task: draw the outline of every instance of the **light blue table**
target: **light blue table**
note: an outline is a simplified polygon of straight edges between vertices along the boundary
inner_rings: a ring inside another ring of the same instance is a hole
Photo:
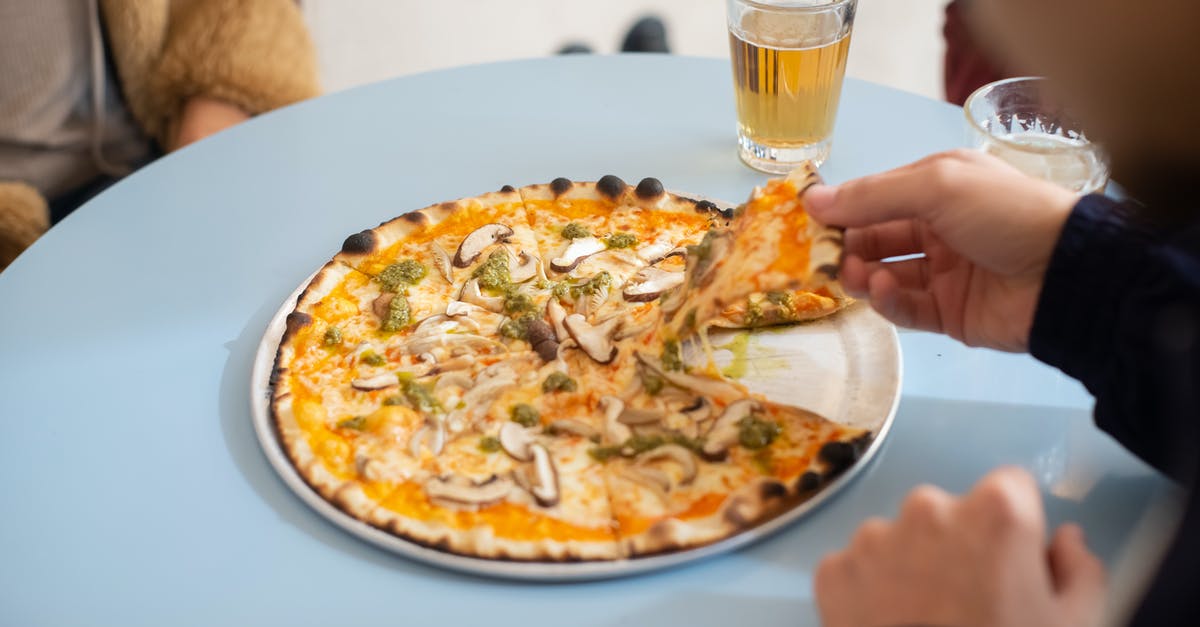
[[[311,101],[257,119],[149,165],[66,219],[0,276],[0,624],[8,625],[590,625],[791,625],[816,623],[810,575],[821,554],[843,545],[860,519],[893,514],[906,491],[923,481],[961,492],[996,464],[1028,467],[1043,485],[1052,523],[1076,519],[1120,582],[1137,580],[1170,518],[1170,485],[1091,426],[1090,400],[1078,385],[1027,357],[967,349],[936,336],[903,333],[905,392],[890,440],[871,468],[837,498],[783,534],[739,552],[661,574],[589,584],[531,585],[461,576],[406,561],[350,537],[309,510],[271,471],[252,433],[247,389],[252,355],[270,316],[294,287],[337,249],[346,234],[431,202],[562,176],[589,181],[609,172],[630,180],[655,175],[672,188],[737,201],[764,178],[736,161],[728,65],[718,60],[634,56],[559,58],[465,68],[399,79]],[[959,143],[962,125],[958,108],[858,81],[847,81],[827,178],[832,182],[898,165]]]

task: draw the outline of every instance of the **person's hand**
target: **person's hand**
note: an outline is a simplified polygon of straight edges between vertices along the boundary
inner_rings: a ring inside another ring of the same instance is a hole
[[[894,627],[904,625],[932,625],[950,627],[1090,627],[1101,623],[1106,589],[1104,565],[1087,550],[1080,527],[1071,524],[1058,528],[1047,550],[1044,539],[1046,525],[1038,489],[1031,476],[1017,468],[1002,468],[986,475],[967,496],[955,498],[934,487],[923,486],[911,491],[894,523],[874,518],[861,524],[846,550],[826,556],[815,571],[815,595],[824,627]]]
[[[836,187],[814,186],[804,194],[809,213],[823,223],[847,227],[841,283],[850,295],[868,298],[875,309],[900,326],[945,333],[967,344],[1011,351],[1026,351],[1034,312],[1045,272],[1062,227],[1077,198],[1073,193],[1050,183],[1030,178],[998,159],[976,151],[961,150],[932,156],[895,170],[850,181]],[[919,253],[925,257],[893,262],[883,259]]]
[[[238,107],[223,101],[205,97],[192,97],[184,104],[175,138],[169,149],[175,150],[244,121],[250,117],[247,113]]]

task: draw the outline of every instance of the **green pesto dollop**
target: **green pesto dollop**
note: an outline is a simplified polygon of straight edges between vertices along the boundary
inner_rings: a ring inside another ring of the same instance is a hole
[[[698,438],[689,438],[680,434],[671,434],[667,435],[633,435],[621,444],[593,447],[587,453],[594,459],[602,462],[617,456],[631,458],[666,444],[678,444],[700,456],[705,440]]]
[[[616,232],[608,235],[604,240],[607,247],[620,249],[632,247],[637,244],[638,240],[636,236],[630,233],[622,232]]]
[[[761,304],[757,301],[751,298],[748,298],[746,307],[745,322],[746,326],[755,326],[761,323],[764,317],[764,313]]]
[[[523,403],[513,405],[510,409],[510,420],[526,427],[532,427],[540,423],[540,414],[533,406]]]
[[[755,450],[767,447],[777,438],[781,431],[779,424],[773,421],[764,420],[755,415],[751,415],[739,421],[739,444],[748,449]]]
[[[489,453],[493,453],[499,451],[501,448],[501,444],[498,438],[491,436],[485,436],[480,439],[479,448],[482,452]]]
[[[649,395],[654,396],[658,395],[664,387],[665,383],[662,377],[643,369],[640,374],[641,381],[643,388]]]
[[[569,282],[564,280],[562,281],[554,282],[550,288],[551,293],[553,297],[561,300],[567,297],[570,293],[572,287]]]
[[[543,382],[542,387],[543,392],[548,393],[561,391],[570,392],[576,391],[577,387],[576,381],[564,373],[556,371],[549,374]]]
[[[385,290],[394,292],[406,285],[414,285],[420,282],[428,273],[426,266],[412,259],[407,259],[388,266],[376,277]]]
[[[664,341],[663,351],[661,359],[663,368],[669,371],[681,371],[684,369],[679,342],[673,339]]]
[[[511,274],[509,266],[509,253],[503,249],[497,249],[490,254],[486,260],[473,270],[472,277],[478,280],[480,287],[496,292],[502,291],[511,284]]]
[[[433,395],[430,387],[419,383],[410,379],[408,380],[398,376],[401,382],[402,389],[409,405],[416,409],[430,413],[436,412],[441,410],[441,405]]]
[[[411,321],[411,311],[406,297],[402,294],[397,293],[392,299],[389,304],[387,317],[383,322],[381,326],[382,331],[391,332],[400,330],[409,325]]]
[[[712,230],[708,230],[699,244],[687,246],[688,263],[690,267],[694,264],[695,269],[691,271],[691,284],[694,287],[697,280],[705,274],[708,267],[713,262],[713,242],[716,236],[716,232]]]
[[[337,426],[344,429],[363,430],[366,424],[366,417],[362,415],[344,419],[338,422]]]
[[[621,445],[611,445],[607,446],[599,446],[588,449],[588,455],[597,461],[604,462],[616,456],[620,455],[621,449]]]
[[[323,341],[325,346],[336,346],[341,344],[343,340],[342,332],[338,326],[329,326],[324,333]]]
[[[386,358],[378,354],[371,350],[366,350],[360,356],[360,361],[371,366],[382,366],[386,364]]]
[[[514,290],[510,290],[505,294],[504,301],[504,311],[511,314],[516,313],[530,312],[536,308],[536,304],[530,295]]]
[[[406,400],[403,396],[397,395],[392,395],[385,398],[382,403],[385,406],[399,406],[407,404]]]
[[[792,320],[796,318],[796,314],[794,296],[793,292],[781,291],[774,291],[766,293],[766,298],[769,302],[778,306],[780,318],[784,320]]]
[[[561,233],[562,237],[573,240],[578,238],[589,237],[591,234],[590,230],[585,226],[576,222],[572,222],[563,227]]]
[[[612,275],[607,271],[602,271],[591,277],[586,281],[582,283],[571,287],[570,290],[572,297],[577,298],[581,295],[592,295],[604,289],[610,288],[613,282]]]
[[[538,319],[537,315],[531,312],[527,312],[516,317],[505,320],[500,326],[499,333],[504,337],[512,339],[524,340],[528,340],[529,327],[532,322]]]

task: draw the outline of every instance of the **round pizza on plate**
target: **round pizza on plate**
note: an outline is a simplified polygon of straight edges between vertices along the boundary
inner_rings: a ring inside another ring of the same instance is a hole
[[[699,547],[747,530],[807,500],[858,458],[873,434],[755,394],[702,360],[689,361],[684,346],[711,326],[741,328],[798,322],[834,313],[845,304],[819,238],[840,241],[839,235],[799,228],[801,183],[793,179],[774,180],[737,211],[670,193],[653,177],[632,186],[610,175],[594,183],[560,180],[429,206],[346,238],[341,251],[313,277],[288,317],[271,376],[271,413],[281,446],[304,481],[326,500],[360,520],[417,544],[472,557],[529,561],[615,560]],[[764,284],[786,255],[789,279]],[[796,283],[805,263],[826,280]],[[755,273],[755,264],[766,264],[755,280],[740,280],[732,274]],[[752,238],[769,251],[742,251]],[[760,219],[767,210],[782,211],[778,220]],[[774,223],[793,226],[763,235]],[[738,285],[713,295],[711,286]],[[735,255],[714,263],[714,254]]]

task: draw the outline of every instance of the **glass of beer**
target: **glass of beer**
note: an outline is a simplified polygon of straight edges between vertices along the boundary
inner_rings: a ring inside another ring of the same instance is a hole
[[[979,89],[969,97],[964,106],[970,143],[983,151],[999,157],[1028,175],[1050,181],[1080,194],[1086,194],[1101,190],[1108,180],[1107,160],[1100,148],[1088,140],[1079,123],[1052,96],[1046,78],[1022,77],[994,82]]]
[[[739,155],[751,168],[770,173],[787,173],[804,160],[819,165],[827,159],[844,76],[857,0],[727,0],[727,15],[738,120]]]

